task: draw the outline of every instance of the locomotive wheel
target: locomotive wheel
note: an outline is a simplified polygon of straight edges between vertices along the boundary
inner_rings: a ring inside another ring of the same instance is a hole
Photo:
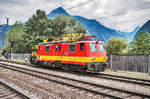
[[[69,71],[70,69],[68,64],[64,64],[66,65],[62,68],[66,71]]]
[[[81,66],[77,65],[69,64],[65,64],[63,67],[64,70],[67,71],[75,71],[83,73],[87,72],[86,71],[86,69]]]
[[[34,65],[38,64],[37,63],[37,61],[36,56],[31,56],[30,59],[30,63]]]

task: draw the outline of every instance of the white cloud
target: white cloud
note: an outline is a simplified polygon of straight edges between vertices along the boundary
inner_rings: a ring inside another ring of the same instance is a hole
[[[14,24],[14,23],[16,20],[27,21],[29,17],[33,15],[37,9],[44,9],[47,13],[56,8],[57,8],[59,3],[54,0],[37,0],[39,1],[35,0],[16,0],[12,2],[9,2],[12,0],[7,0],[4,2],[5,1],[0,1],[0,21],[1,19],[0,23],[1,25],[1,23],[6,24],[6,20],[5,17],[9,17],[10,19],[10,24]]]
[[[6,23],[5,15],[6,16],[10,18],[10,24],[13,24],[16,20],[20,20],[24,21],[28,20],[28,18],[34,14],[37,9],[43,9],[48,13],[52,11],[54,9],[60,6],[61,6],[69,12],[69,14],[75,15],[79,15],[87,18],[94,19],[96,18],[99,22],[104,24],[106,26],[111,28],[129,32],[129,31],[133,31],[136,27],[141,25],[145,23],[146,21],[150,19],[150,12],[149,14],[150,8],[150,0],[0,0],[0,24],[2,23]]]
[[[128,32],[132,31],[138,26],[139,26],[143,25],[146,21],[150,19],[150,12],[149,14],[150,8],[150,2],[149,2],[142,0],[94,0],[94,1],[78,7],[74,8],[68,11],[71,12],[69,13],[76,15],[80,15],[89,18],[95,18],[100,22],[104,24],[105,26],[110,27],[114,29],[118,29],[119,30]]]

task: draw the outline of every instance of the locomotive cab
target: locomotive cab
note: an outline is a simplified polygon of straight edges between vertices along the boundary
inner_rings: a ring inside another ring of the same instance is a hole
[[[90,47],[86,50],[89,50],[86,52],[89,52],[87,56],[91,57],[90,58],[88,63],[87,61],[87,70],[90,71],[98,72],[99,71],[104,71],[106,67],[106,61],[107,57],[106,56],[106,52],[104,43],[99,41],[100,42],[96,41],[92,41],[94,42],[89,42],[88,46]]]

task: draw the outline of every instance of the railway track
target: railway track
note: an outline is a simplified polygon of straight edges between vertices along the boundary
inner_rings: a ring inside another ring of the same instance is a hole
[[[29,97],[22,93],[13,88],[6,84],[0,81],[0,99],[15,99],[13,98],[20,99],[31,99]]]
[[[150,86],[150,80],[135,78],[134,78],[122,76],[113,75],[100,73],[93,74],[89,73],[91,74],[87,73],[89,74],[83,74],[77,73],[79,74],[72,72],[68,72],[69,73],[73,74],[72,73],[77,75],[81,75],[93,77],[106,79],[118,81],[123,82],[135,84],[145,85]],[[16,62],[12,61],[12,62],[6,60],[6,62],[15,63],[22,65],[25,65],[32,66],[34,65],[24,63]],[[65,72],[67,71],[59,71],[61,72]]]
[[[18,67],[11,65],[4,64],[0,63],[3,68],[11,69],[11,70],[23,73],[33,76],[43,79],[50,81],[52,81],[60,84],[65,85],[82,90],[96,94],[103,95],[103,96],[112,98],[117,99],[122,99],[127,98],[136,97],[144,99],[145,97],[145,99],[149,99],[150,97],[150,93],[149,95],[135,92],[129,91],[127,90],[114,88],[110,86],[106,86],[92,83],[79,80],[68,78],[60,76],[58,76],[51,74],[46,73],[32,70],[19,67]]]
[[[146,85],[146,86],[150,86],[150,80],[141,79],[135,78],[126,77],[113,75],[108,74],[104,74],[100,73],[95,75],[97,76],[96,77],[108,79],[113,80],[124,82],[135,84]]]
[[[88,74],[90,73],[86,74],[82,74],[81,72],[81,75],[83,75],[93,77],[103,78],[113,80],[115,80],[127,82],[135,84],[147,85],[150,86],[150,80],[142,79],[138,78],[124,77],[126,76],[112,75],[108,74],[98,73],[92,74],[94,73],[90,74],[92,73]],[[0,60],[1,61],[12,63],[14,63],[22,65],[32,66],[33,68],[34,65],[28,63],[24,63],[12,61],[4,60]],[[77,73],[71,72],[67,72],[70,73],[76,74]],[[61,69],[61,72],[65,72],[67,71],[62,71]],[[80,73],[78,73],[79,74],[80,76]]]

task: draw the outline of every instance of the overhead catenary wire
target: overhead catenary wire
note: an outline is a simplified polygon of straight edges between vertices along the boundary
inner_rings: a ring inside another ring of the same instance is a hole
[[[41,0],[37,1],[34,5],[33,3],[32,7],[24,11],[23,13],[26,13],[32,10],[38,6],[41,2],[42,1],[44,0]],[[48,0],[46,0],[46,1],[47,1]]]
[[[128,14],[130,14],[134,12],[138,12],[142,10],[150,9],[150,6],[141,8],[135,9],[133,9],[133,11],[128,12],[130,11],[126,12],[122,12],[115,14],[110,15],[105,17],[100,17],[98,18],[98,17],[94,19],[104,19],[111,17],[123,15]]]
[[[145,7],[133,9],[130,9],[134,11],[126,10],[128,11],[123,10],[119,10],[117,11],[121,13],[114,14],[104,17],[98,17],[93,19],[105,19],[109,17],[117,16],[121,15],[128,14],[139,11],[143,10],[148,9],[150,8],[150,6],[147,6]],[[69,10],[79,7],[91,2],[95,1],[97,0],[89,0],[85,2],[74,6],[69,8],[65,9],[66,11]],[[110,7],[107,7],[104,9],[108,8]],[[128,12],[129,11],[131,12]]]
[[[82,3],[69,8],[64,9],[67,10],[68,10],[81,6],[94,1],[96,0],[89,0],[87,1]]]
[[[38,1],[32,5],[32,7],[26,10],[24,8],[25,11],[14,17],[16,20],[18,16],[19,18],[20,16],[20,18],[22,21],[24,17],[22,16],[30,14],[29,12],[35,10],[37,6],[38,8],[39,4],[43,4],[42,5],[48,0],[43,1],[45,2],[40,2],[44,0],[40,0]]]
[[[131,9],[131,12],[130,10],[124,11],[126,10],[119,10],[117,11],[121,13],[118,13],[106,16],[102,17],[96,17],[93,19],[105,19],[110,17],[117,16],[125,14],[129,14],[133,12],[140,11],[145,9],[149,9],[150,7],[143,7],[141,8]],[[42,0],[40,0],[36,2],[33,6],[33,7],[26,10],[22,13],[20,13],[22,14],[18,16],[23,17],[24,14],[26,14],[36,8],[39,4],[40,3],[41,3]],[[71,7],[69,8],[64,9],[67,11],[78,7],[82,6],[91,2],[98,1],[96,0],[89,0],[87,1]],[[43,3],[45,4],[46,2],[47,1],[49,0],[44,0],[46,1],[42,2]],[[62,1],[60,5],[63,7],[64,5],[62,3]],[[107,8],[109,8],[108,6]]]

